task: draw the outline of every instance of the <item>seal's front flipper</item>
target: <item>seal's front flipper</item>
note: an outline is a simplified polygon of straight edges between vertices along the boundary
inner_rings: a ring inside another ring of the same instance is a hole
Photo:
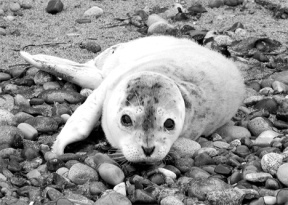
[[[68,81],[76,84],[84,88],[94,89],[98,87],[103,80],[103,76],[100,70],[99,70],[94,66],[90,64],[82,64],[72,61],[65,59],[47,55],[39,54],[35,55],[31,55],[27,52],[21,51],[20,53],[23,58],[28,62],[39,69],[52,74],[58,77]]]
[[[95,89],[92,93],[86,100],[83,104],[78,107],[73,114],[68,120],[55,141],[52,148],[52,152],[59,156],[63,154],[66,146],[74,142],[80,141],[86,138],[90,133],[97,123],[101,116],[102,112],[103,103],[106,95],[106,89],[104,85],[100,85],[99,88]]]

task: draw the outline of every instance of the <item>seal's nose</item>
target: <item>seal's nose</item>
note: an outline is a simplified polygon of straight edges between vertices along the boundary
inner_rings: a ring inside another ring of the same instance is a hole
[[[155,149],[155,146],[151,147],[144,147],[142,146],[143,151],[144,153],[147,157],[151,156]]]

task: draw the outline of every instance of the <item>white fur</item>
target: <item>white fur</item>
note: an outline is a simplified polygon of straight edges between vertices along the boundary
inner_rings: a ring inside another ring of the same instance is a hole
[[[63,154],[64,149],[67,144],[83,139],[87,137],[100,117],[102,113],[103,104],[111,94],[115,90],[118,83],[128,76],[140,72],[149,72],[165,76],[173,81],[178,87],[186,104],[185,121],[181,133],[178,137],[187,137],[192,139],[196,139],[201,135],[208,135],[230,120],[237,110],[242,101],[245,91],[242,77],[239,72],[234,63],[220,54],[203,47],[187,39],[179,39],[172,37],[148,37],[135,40],[127,43],[119,44],[106,50],[92,61],[84,65],[91,67],[93,64],[99,69],[96,77],[89,75],[82,79],[77,79],[82,86],[85,87],[85,81],[90,82],[95,81],[96,88],[99,83],[100,85],[74,113],[68,121],[62,130],[53,146],[53,151],[57,154]],[[115,127],[105,120],[102,123],[105,133],[109,135],[108,140],[120,148],[126,143],[124,137],[107,133]],[[103,119],[106,119],[108,114],[114,109],[104,105]],[[138,159],[142,154],[140,149],[132,145],[130,148],[131,153],[138,153]],[[40,69],[44,66],[39,65],[39,60],[37,56],[32,56],[37,63],[37,65]],[[45,66],[49,61],[49,57],[46,57]],[[169,151],[170,143],[164,152]],[[99,75],[104,78],[103,82]],[[30,55],[30,61],[33,65]],[[118,141],[118,144],[112,141]]]

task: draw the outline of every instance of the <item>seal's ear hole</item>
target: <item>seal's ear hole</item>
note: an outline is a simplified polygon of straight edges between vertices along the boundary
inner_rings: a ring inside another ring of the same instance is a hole
[[[175,123],[172,119],[168,118],[164,123],[164,127],[168,130],[173,130],[175,127]]]
[[[127,126],[132,126],[132,121],[129,115],[125,114],[123,116],[122,114],[121,120],[121,124],[124,126],[129,127]]]

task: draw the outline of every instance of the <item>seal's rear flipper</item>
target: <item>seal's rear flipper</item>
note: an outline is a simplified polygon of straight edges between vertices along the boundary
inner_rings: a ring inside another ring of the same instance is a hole
[[[99,86],[103,79],[103,75],[102,75],[101,71],[91,64],[82,64],[72,61],[65,59],[47,55],[39,54],[35,55],[31,55],[27,52],[21,51],[20,55],[28,62],[39,69],[52,74],[58,77],[81,86],[83,88],[95,89]]]

